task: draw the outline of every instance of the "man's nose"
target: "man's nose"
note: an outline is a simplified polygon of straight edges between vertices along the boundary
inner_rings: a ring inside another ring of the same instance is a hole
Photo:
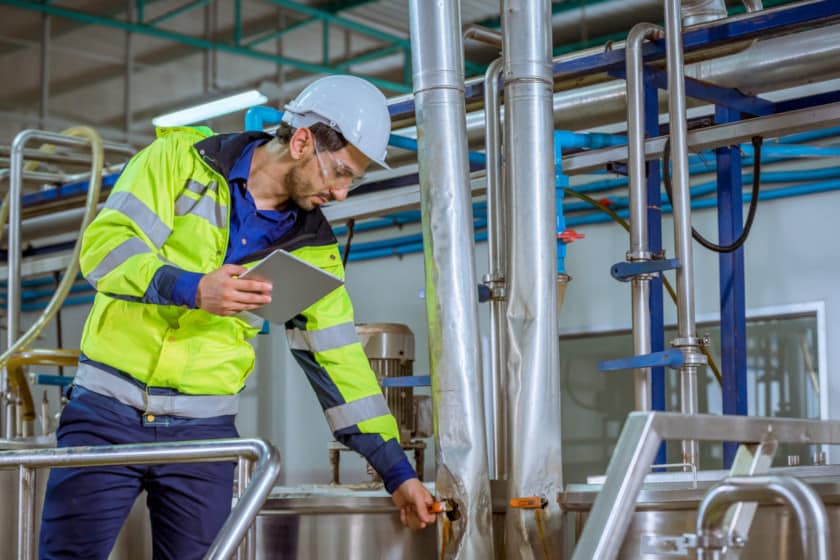
[[[330,193],[333,199],[340,202],[346,199],[350,190],[346,186],[340,185],[338,186],[334,186],[330,189]]]

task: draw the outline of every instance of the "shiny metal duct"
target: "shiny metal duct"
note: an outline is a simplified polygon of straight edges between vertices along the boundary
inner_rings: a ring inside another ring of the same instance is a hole
[[[509,341],[507,369],[508,499],[535,497],[545,500],[546,508],[537,511],[510,507],[505,518],[505,556],[518,559],[554,557],[560,554],[561,513],[555,498],[562,489],[560,389],[557,322],[555,215],[554,162],[552,115],[552,83],[550,5],[549,0],[502,0],[505,119],[504,125],[505,181],[509,212],[507,336]]]
[[[410,12],[413,76],[418,132],[418,154],[426,283],[426,299],[437,463],[436,486],[438,497],[456,505],[460,516],[457,520],[442,516],[438,524],[439,543],[448,531],[441,556],[445,558],[482,559],[493,558],[490,490],[483,430],[484,418],[480,395],[481,364],[478,323],[472,213],[466,136],[462,42],[458,0],[410,0]]]
[[[840,55],[840,25],[833,25],[756,42],[742,52],[687,65],[685,69],[686,76],[725,87],[736,88],[749,96],[781,90],[807,83],[832,79],[840,77],[840,66],[836,63]],[[553,98],[554,126],[558,129],[577,131],[625,121],[627,102],[625,81],[606,82],[556,93]],[[470,142],[477,146],[484,143],[484,110],[468,114],[467,127]],[[667,96],[663,92],[660,96],[660,110],[667,109]],[[689,107],[707,103],[690,100]],[[411,129],[405,129],[402,133],[411,134]],[[661,1],[660,12],[654,19],[661,17]],[[743,72],[748,67],[751,71]]]
[[[716,20],[727,17],[727,12],[726,5],[724,0],[683,0],[680,7],[683,26],[689,26]]]

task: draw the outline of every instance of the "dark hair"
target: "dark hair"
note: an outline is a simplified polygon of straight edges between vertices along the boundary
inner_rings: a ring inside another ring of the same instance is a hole
[[[331,152],[340,150],[349,143],[342,134],[336,130],[323,123],[316,123],[306,128],[312,132],[319,148],[321,148]],[[276,138],[285,144],[290,142],[291,138],[297,129],[292,127],[287,123],[281,122],[276,132]]]

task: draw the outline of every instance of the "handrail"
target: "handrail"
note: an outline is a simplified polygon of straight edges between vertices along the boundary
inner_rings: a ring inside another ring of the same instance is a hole
[[[18,508],[18,560],[30,560],[34,557],[34,468],[99,466],[114,465],[204,462],[245,459],[255,463],[252,480],[240,497],[205,555],[205,560],[225,560],[230,558],[254,521],[274,485],[280,471],[280,456],[275,447],[263,439],[219,439],[156,444],[139,444],[0,452],[0,469],[18,469],[20,482]]]
[[[25,437],[33,435],[30,428],[36,417],[34,403],[29,386],[24,375],[24,367],[28,365],[76,366],[81,351],[76,350],[54,349],[34,349],[13,354],[6,363],[9,389],[20,398],[22,410],[20,417],[23,425],[18,427],[20,435]]]
[[[829,524],[826,509],[819,496],[810,486],[797,478],[789,475],[779,476],[731,477],[727,478],[711,488],[703,498],[698,510],[696,529],[698,540],[698,560],[710,557],[704,550],[714,550],[717,546],[705,542],[723,522],[727,511],[736,503],[758,501],[771,496],[778,496],[785,500],[795,512],[799,526],[803,550],[803,558],[818,560],[828,560],[831,556],[830,551]]]
[[[797,419],[711,415],[707,414],[688,415],[660,412],[633,412],[628,417],[617,443],[608,467],[604,484],[594,503],[587,523],[576,546],[572,560],[611,560],[616,557],[625,536],[642,485],[662,441],[680,439],[703,441],[724,441],[753,442],[774,441],[779,443],[840,444],[840,421],[824,421]]]

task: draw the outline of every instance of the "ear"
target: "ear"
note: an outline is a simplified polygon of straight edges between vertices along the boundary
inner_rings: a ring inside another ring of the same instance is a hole
[[[310,129],[302,127],[297,129],[292,136],[289,142],[288,151],[292,158],[296,160],[302,159],[308,155],[308,153],[314,149],[314,136]]]

